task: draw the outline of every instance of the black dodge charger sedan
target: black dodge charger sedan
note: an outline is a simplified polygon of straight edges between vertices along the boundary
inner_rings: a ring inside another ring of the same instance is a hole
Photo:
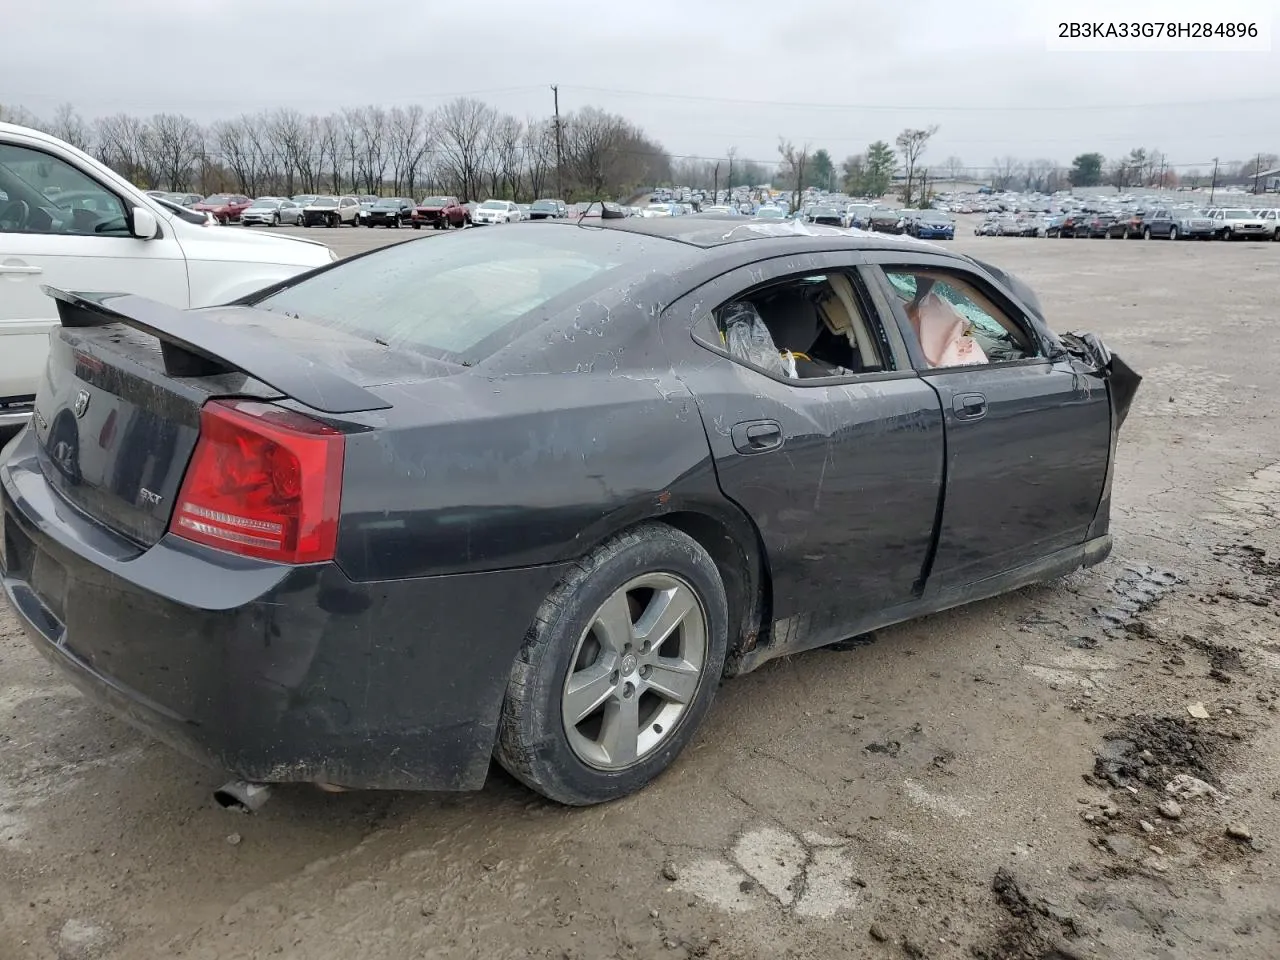
[[[7,446],[1,468],[4,590],[37,647],[91,697],[177,748],[253,783],[314,782],[328,787],[469,790],[483,785],[493,757],[531,788],[567,805],[603,802],[635,791],[672,764],[698,730],[722,677],[897,622],[1058,576],[1106,557],[1116,438],[1140,379],[1091,334],[1055,336],[1031,290],[999,269],[918,241],[794,223],[634,219],[536,223],[426,237],[333,264],[225,306],[184,312],[127,294],[50,292],[61,314],[30,427]]]

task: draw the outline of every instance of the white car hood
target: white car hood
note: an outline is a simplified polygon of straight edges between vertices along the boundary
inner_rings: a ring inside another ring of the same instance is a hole
[[[275,234],[267,234],[231,228],[190,224],[176,217],[166,222],[166,227],[175,233],[188,259],[211,261],[246,261],[304,267],[322,266],[332,262],[331,252],[328,246],[318,241]]]

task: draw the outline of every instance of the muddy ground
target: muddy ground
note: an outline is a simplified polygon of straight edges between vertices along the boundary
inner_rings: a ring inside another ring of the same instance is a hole
[[[961,238],[955,244],[1020,273],[1036,287],[1057,329],[1097,329],[1146,379],[1122,438],[1115,492],[1115,553],[1105,564],[1066,579],[878,633],[874,644],[780,661],[724,686],[702,735],[671,772],[641,795],[600,809],[568,810],[538,800],[497,770],[479,795],[327,794],[301,787],[283,790],[256,816],[232,816],[210,801],[220,777],[152,743],[85,702],[34,655],[7,609],[0,613],[0,956],[3,960],[304,957],[313,960],[429,958],[989,958],[1266,958],[1280,956],[1280,458],[1277,309],[1280,245]],[[335,231],[334,245],[345,251],[402,237],[387,231]]]

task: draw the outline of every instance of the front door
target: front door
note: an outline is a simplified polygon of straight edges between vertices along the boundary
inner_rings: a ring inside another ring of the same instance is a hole
[[[1107,386],[1099,376],[1066,360],[1050,361],[1047,346],[1018,305],[982,275],[941,259],[938,266],[883,264],[883,278],[895,295],[893,309],[912,347],[923,380],[937,392],[945,419],[947,463],[941,525],[927,588],[929,595],[995,576],[1084,542],[1099,505],[1105,482],[1110,444],[1110,407]],[[953,316],[969,326],[960,346],[945,345],[940,329]]]
[[[847,636],[858,619],[917,597],[934,532],[943,468],[943,427],[937,394],[910,368],[899,333],[883,331],[856,269],[853,253],[814,255],[805,274],[794,274],[794,261],[771,260],[724,275],[674,303],[663,316],[676,338],[687,338],[689,317],[695,315],[694,337],[706,352],[681,373],[696,400],[707,433],[721,490],[750,516],[760,534],[772,583],[774,648],[800,650]],[[799,340],[765,344],[755,359],[735,353],[723,325],[724,307],[747,299],[759,304],[759,314],[772,328],[771,341],[793,336],[774,324],[772,305],[782,300],[824,302],[823,291],[837,274],[844,277],[863,336],[833,335],[816,312],[816,342],[847,355],[842,369],[800,378],[780,372],[773,362],[782,348],[814,352],[819,348]],[[862,341],[855,360],[851,340]]]
[[[189,306],[187,270],[180,246],[161,218],[161,235],[146,241],[131,236],[125,200],[69,161],[27,144],[0,140],[0,334],[5,360],[0,366],[0,398],[33,395],[47,355],[48,332],[57,322],[56,304],[40,290],[42,284],[75,291],[135,293],[183,308]]]

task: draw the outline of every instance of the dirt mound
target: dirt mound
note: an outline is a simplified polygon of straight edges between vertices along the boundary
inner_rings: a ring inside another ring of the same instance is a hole
[[[1044,898],[1033,899],[1024,892],[1015,876],[1007,868],[1001,867],[996,872],[992,882],[992,890],[996,900],[1009,915],[1009,921],[1000,927],[989,943],[972,946],[969,952],[978,960],[1082,960],[1083,956],[1064,941],[1063,936],[1075,937],[1081,935],[1076,919],[1059,905]]]
[[[1215,786],[1221,785],[1216,769],[1219,758],[1220,740],[1182,718],[1138,715],[1125,720],[1121,728],[1105,735],[1095,757],[1094,776],[1118,788],[1144,783],[1157,789],[1180,773],[1188,773]]]

